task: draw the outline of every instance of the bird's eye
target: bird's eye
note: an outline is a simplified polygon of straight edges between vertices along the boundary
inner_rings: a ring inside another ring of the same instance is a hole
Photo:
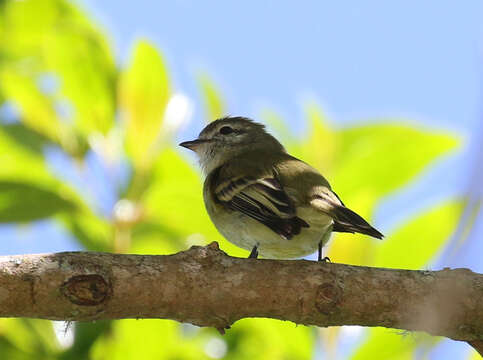
[[[231,133],[235,130],[229,126],[224,126],[220,128],[219,133],[223,135],[226,135]]]

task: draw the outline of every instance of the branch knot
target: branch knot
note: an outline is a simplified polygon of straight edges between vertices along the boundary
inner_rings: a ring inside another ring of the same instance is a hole
[[[110,297],[112,291],[110,286],[106,280],[101,275],[95,274],[88,275],[80,275],[74,276],[67,280],[61,287],[61,291],[66,298],[71,302],[78,305],[91,306],[99,305],[105,301]]]
[[[324,283],[318,287],[316,297],[316,303],[315,305],[319,312],[325,315],[329,315],[335,312],[338,305],[339,305],[342,298],[342,289],[338,285],[331,283]]]

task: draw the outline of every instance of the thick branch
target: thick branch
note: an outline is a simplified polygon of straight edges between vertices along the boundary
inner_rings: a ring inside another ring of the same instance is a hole
[[[373,268],[307,261],[281,261],[232,258],[219,250],[217,243],[204,247],[194,247],[187,251],[167,256],[151,256],[80,252],[71,252],[43,255],[8,256],[0,258],[0,317],[28,317],[58,320],[72,320],[85,321],[97,319],[142,318],[163,318],[223,329],[239,319],[247,317],[265,317],[291,321],[301,324],[322,326],[345,325],[379,326],[411,330],[420,330],[454,339],[480,343],[483,339],[483,276],[466,269],[445,269],[441,271],[416,271]]]

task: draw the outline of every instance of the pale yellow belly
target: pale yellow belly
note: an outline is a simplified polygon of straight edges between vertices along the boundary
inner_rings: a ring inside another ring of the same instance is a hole
[[[230,212],[224,211],[218,212],[214,217],[212,211],[217,211],[213,209],[208,209],[211,219],[219,231],[227,240],[244,249],[251,251],[255,245],[258,247],[258,251],[260,256],[267,258],[289,259],[298,258],[309,255],[317,251],[319,242],[322,240],[324,245],[329,240],[332,227],[332,219],[329,217],[310,208],[297,209],[297,215],[309,224],[310,228],[302,228],[301,233],[293,237],[289,240],[285,239],[263,224],[243,214],[236,211]]]

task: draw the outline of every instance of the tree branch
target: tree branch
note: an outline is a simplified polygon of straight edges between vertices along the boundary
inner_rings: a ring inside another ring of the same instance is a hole
[[[163,318],[224,329],[237,320],[247,317],[264,317],[292,321],[299,324],[323,326],[346,325],[379,326],[410,330],[419,330],[457,340],[467,341],[477,345],[483,343],[483,275],[474,273],[467,269],[446,269],[439,271],[415,271],[364,267],[308,261],[281,261],[233,258],[220,251],[216,242],[204,247],[193,247],[186,251],[167,256],[127,255],[87,252],[69,252],[41,255],[0,256],[0,317],[27,317],[60,320],[88,321],[99,319],[142,318]]]

